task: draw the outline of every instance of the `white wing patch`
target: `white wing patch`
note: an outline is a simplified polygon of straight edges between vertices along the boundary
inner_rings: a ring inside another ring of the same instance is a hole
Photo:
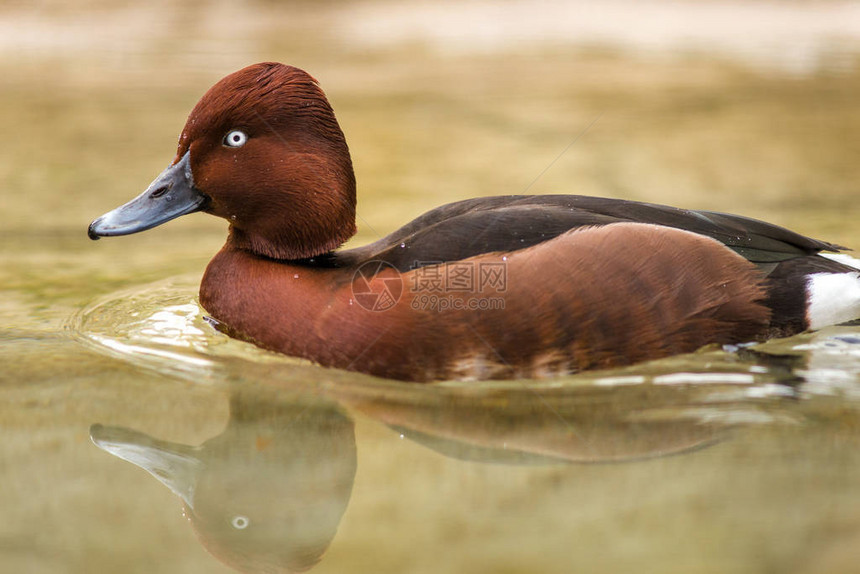
[[[819,329],[826,326],[838,324],[860,318],[860,273],[856,272],[846,273],[817,273],[809,275],[807,279],[807,300],[808,304],[806,314],[810,329]],[[853,260],[853,264],[841,259],[836,259],[843,264],[860,267],[860,260],[844,256]],[[836,257],[828,255],[832,260]]]

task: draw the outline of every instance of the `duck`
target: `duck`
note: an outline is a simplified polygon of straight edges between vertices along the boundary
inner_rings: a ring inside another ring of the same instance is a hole
[[[403,381],[537,379],[628,365],[694,351],[708,345],[739,345],[860,319],[860,261],[845,254],[847,248],[748,217],[620,199],[572,195],[505,195],[467,199],[438,207],[373,243],[350,249],[340,247],[356,233],[356,180],[346,139],[319,82],[301,68],[266,61],[232,72],[210,88],[193,108],[180,134],[175,159],[139,196],[94,220],[87,229],[90,239],[139,233],[189,213],[204,212],[228,221],[227,242],[205,268],[198,301],[222,331],[263,348],[328,366]]]

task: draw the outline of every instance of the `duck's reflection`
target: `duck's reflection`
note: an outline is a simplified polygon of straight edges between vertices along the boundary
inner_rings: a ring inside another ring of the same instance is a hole
[[[230,398],[230,419],[223,433],[197,446],[170,443],[130,429],[93,425],[91,439],[100,448],[148,471],[183,500],[187,515],[204,546],[221,561],[244,572],[305,571],[317,563],[333,539],[350,497],[356,468],[356,447],[353,425],[343,408],[360,412],[388,425],[401,435],[452,458],[503,464],[554,464],[576,462],[620,462],[680,453],[714,443],[726,429],[726,425],[703,424],[697,417],[684,416],[685,409],[703,397],[678,387],[645,385],[615,387],[594,385],[542,390],[482,390],[407,386],[385,387],[332,384],[322,393],[297,392],[275,387],[245,387]]]
[[[399,395],[389,393],[375,396],[352,388],[341,391],[339,399],[342,403],[388,425],[403,436],[451,458],[502,464],[535,464],[630,461],[686,452],[713,443],[723,434],[725,427],[704,424],[684,415],[683,408],[690,406],[690,395],[677,389],[636,385],[622,388],[584,386],[569,388],[531,390],[526,387],[513,391],[509,389],[477,393],[462,389],[439,389],[431,393],[405,392]]]
[[[206,549],[227,565],[245,572],[306,571],[318,562],[334,537],[350,497],[356,468],[356,453],[353,424],[333,403],[316,401],[313,405],[294,396],[293,401],[238,395],[231,398],[229,423],[223,433],[196,447],[162,441],[130,429],[93,425],[90,431],[93,442],[100,448],[146,470],[184,501],[186,515]]]

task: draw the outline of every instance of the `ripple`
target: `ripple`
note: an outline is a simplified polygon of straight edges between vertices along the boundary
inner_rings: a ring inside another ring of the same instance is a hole
[[[198,276],[180,276],[110,294],[95,301],[74,315],[68,323],[68,328],[74,337],[91,348],[145,368],[199,382],[213,382],[216,378],[228,376],[225,370],[231,359],[255,363],[280,362],[294,365],[298,360],[266,351],[248,343],[231,338],[217,330],[197,301]]]

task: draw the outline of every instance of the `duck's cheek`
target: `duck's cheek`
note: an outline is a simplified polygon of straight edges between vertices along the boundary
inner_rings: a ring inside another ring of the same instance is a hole
[[[239,222],[239,220],[244,219],[243,215],[242,202],[233,197],[229,189],[226,190],[217,186],[212,186],[204,191],[209,199],[202,210],[211,215],[225,219],[234,224]]]
[[[193,166],[193,174],[196,187],[209,198],[204,210],[210,214],[230,220],[231,216],[241,215],[241,211],[247,207],[247,191],[241,180],[237,175],[235,168],[220,158],[211,158]],[[231,218],[235,222],[235,217]]]

